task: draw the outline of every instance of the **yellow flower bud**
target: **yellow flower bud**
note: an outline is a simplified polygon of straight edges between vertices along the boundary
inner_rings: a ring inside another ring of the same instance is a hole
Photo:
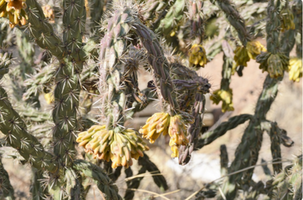
[[[248,54],[248,52],[245,47],[241,46],[238,46],[234,52],[235,53],[234,56],[234,61],[236,62],[236,66],[247,66],[247,62],[251,59],[250,58]]]
[[[247,42],[246,48],[248,52],[249,57],[252,59],[256,59],[256,58],[261,52],[265,52],[267,51],[265,47],[258,41],[249,41],[251,42]]]

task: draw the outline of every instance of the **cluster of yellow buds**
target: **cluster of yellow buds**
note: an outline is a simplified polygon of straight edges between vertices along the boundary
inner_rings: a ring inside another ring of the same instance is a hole
[[[119,166],[123,166],[127,168],[132,165],[132,158],[138,159],[140,156],[143,157],[143,151],[149,150],[149,148],[144,142],[137,134],[134,130],[130,129],[121,130],[107,130],[106,126],[94,125],[86,131],[79,133],[77,140],[76,140],[79,144],[79,146],[83,146],[86,152],[93,155],[93,158],[98,159],[102,159],[108,161],[112,160],[112,168],[115,168]]]
[[[247,66],[247,62],[251,59],[256,59],[256,58],[261,52],[265,52],[267,51],[265,47],[258,41],[249,41],[248,43],[247,41],[246,47],[242,46],[237,47],[234,52],[235,53],[234,58],[235,63],[236,63],[235,67],[240,66]]]
[[[215,104],[219,104],[220,101],[222,101],[222,112],[231,111],[235,110],[234,109],[232,101],[232,98],[233,94],[232,89],[229,88],[228,90],[223,90],[219,89],[213,92],[213,93],[210,97],[210,98]]]
[[[289,79],[293,81],[299,82],[301,77],[302,77],[303,68],[302,67],[302,59],[300,58],[291,58],[289,61],[289,67],[288,65],[289,73]]]
[[[181,145],[186,145],[188,144],[188,140],[186,136],[187,134],[187,130],[185,124],[185,122],[181,115],[170,116],[168,113],[160,112],[162,113],[156,113],[151,116],[147,121],[145,125],[139,130],[139,133],[143,134],[143,138],[148,138],[150,143],[154,143],[157,138],[162,134],[165,135],[168,133],[170,137],[170,140],[169,145],[170,145],[173,152],[171,156],[174,157],[178,157],[178,147]]]
[[[198,69],[200,67],[204,67],[208,60],[206,56],[206,52],[203,46],[202,45],[194,44],[189,51],[189,63],[194,67]]]
[[[46,6],[42,6],[42,8],[44,15],[49,21],[51,23],[55,23],[55,16],[54,9],[49,5],[44,5]]]
[[[157,113],[153,114],[150,118],[147,119],[146,123],[139,131],[139,133],[143,134],[143,138],[149,139],[149,140],[150,143],[154,143],[155,141],[161,134],[166,135],[168,132],[168,128],[170,120],[170,116],[168,113],[160,112],[162,113]]]
[[[281,31],[284,32],[286,30],[295,29],[294,16],[292,12],[289,8],[284,8],[280,11],[281,25]]]
[[[10,27],[12,28],[17,25],[21,26],[26,24],[28,19],[28,17],[24,9],[26,8],[26,5],[25,0],[0,0],[0,17],[4,17],[9,19],[10,23]]]

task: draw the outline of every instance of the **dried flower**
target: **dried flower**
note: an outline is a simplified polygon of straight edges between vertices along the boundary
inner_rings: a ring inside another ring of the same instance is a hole
[[[236,66],[247,66],[247,63],[250,59],[248,52],[244,46],[238,46],[234,52],[235,53],[234,56],[234,61],[236,62]]]
[[[203,46],[202,45],[194,44],[189,51],[189,63],[195,67],[195,68],[204,67],[205,65],[208,61],[206,56],[206,52]]]
[[[234,54],[234,59],[236,63],[236,66],[247,66],[247,62],[251,59],[256,59],[257,56],[262,52],[266,52],[266,49],[260,42],[256,41],[249,41],[251,42],[247,42],[246,47],[242,46],[237,47],[235,51],[234,50],[235,56]]]
[[[233,97],[232,89],[229,88],[228,90],[219,90],[221,89],[214,91],[214,92],[210,97],[210,98],[215,104],[219,104],[220,101],[222,101],[222,112],[231,111],[235,110],[234,109],[232,101],[232,95]]]
[[[249,57],[252,59],[256,59],[256,58],[261,52],[265,52],[267,51],[265,47],[258,41],[249,41],[251,42],[247,42],[246,48],[248,52]]]

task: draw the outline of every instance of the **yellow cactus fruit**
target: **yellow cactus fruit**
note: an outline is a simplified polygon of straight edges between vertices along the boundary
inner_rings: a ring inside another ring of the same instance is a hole
[[[25,0],[8,0],[6,6],[6,13],[3,12],[3,10],[0,10],[0,14],[4,16],[1,17],[6,17],[9,19],[10,23],[10,27],[12,28],[16,25],[17,25],[21,26],[26,24],[27,22],[28,17],[24,9],[26,8],[26,5]]]
[[[42,6],[42,8],[44,15],[49,21],[51,23],[55,23],[55,16],[53,8],[49,5],[44,5],[46,6]]]
[[[93,154],[93,158],[96,158],[105,160],[109,161],[110,155],[110,145],[113,141],[113,130],[109,131],[107,130],[105,125],[102,126],[98,125],[94,125],[86,131],[79,133],[79,134],[76,140],[79,144],[79,146],[80,146],[84,147],[85,151],[90,154]]]
[[[111,145],[111,152],[112,168],[115,168],[119,166],[123,166],[127,168],[133,164],[131,157],[137,159],[144,156],[143,151],[146,151],[150,149],[148,147],[144,142],[137,134],[134,130],[130,129],[126,129],[126,130],[119,132],[115,133],[114,137],[114,141]]]
[[[172,157],[177,157],[178,155],[178,147],[181,145],[187,145],[189,141],[188,142],[187,135],[187,130],[185,125],[185,121],[183,119],[181,115],[175,115],[170,118],[169,130],[168,131],[170,138],[170,140],[169,145],[170,145],[173,152]]]
[[[232,101],[232,95],[233,97],[232,89],[229,88],[228,90],[221,90],[219,89],[215,91],[214,92],[210,97],[210,98],[215,104],[219,104],[220,101],[222,101],[222,112],[231,111],[235,110],[234,109]]]
[[[302,77],[303,68],[302,67],[302,59],[300,58],[291,58],[289,62],[289,67],[288,65],[289,73],[289,79],[295,82],[299,82],[301,77]]]
[[[236,66],[247,66],[247,63],[250,59],[247,49],[243,46],[238,46],[234,52],[235,53],[234,56],[234,61],[236,62]]]
[[[294,16],[292,12],[289,8],[284,8],[280,11],[281,25],[281,31],[284,32],[284,31],[292,29],[292,30],[295,29]]]
[[[171,116],[167,113],[161,112],[162,113],[157,113],[153,114],[150,118],[147,119],[146,123],[139,131],[139,133],[143,134],[143,138],[149,139],[150,144],[151,143],[154,143],[156,139],[160,136],[161,132],[164,136],[165,135],[168,133],[168,128],[170,117]]]
[[[269,74],[271,78],[276,78],[284,75],[284,71],[288,71],[288,57],[282,54],[271,54],[267,60],[267,69]]]
[[[149,150],[148,146],[144,142],[137,134],[133,129],[127,129],[122,131],[118,130],[107,130],[105,125],[102,126],[98,125],[94,125],[86,131],[79,133],[77,140],[80,146],[84,147],[85,151],[86,152],[93,155],[93,158],[98,159],[102,159],[108,161],[112,160],[112,168],[115,168],[119,166],[123,166],[127,168],[132,165],[132,158],[138,159],[140,156],[144,156],[143,151]]]
[[[265,47],[258,41],[249,41],[251,42],[247,42],[246,48],[249,56],[251,59],[256,59],[256,58],[261,52],[265,52],[267,51]]]
[[[186,136],[187,134],[187,130],[185,125],[185,121],[183,119],[181,115],[176,115],[172,117],[171,117],[170,121],[169,128],[168,132],[172,142],[177,145],[184,145],[188,144],[188,140]]]
[[[189,63],[195,67],[195,68],[204,67],[208,60],[206,56],[206,52],[203,46],[202,45],[194,44],[189,51]]]

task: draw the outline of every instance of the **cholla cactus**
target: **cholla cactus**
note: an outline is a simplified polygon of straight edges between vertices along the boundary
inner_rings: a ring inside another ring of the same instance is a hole
[[[128,178],[132,175],[132,165],[137,159],[140,166],[138,177],[128,182],[125,199],[134,198],[134,189],[138,188],[144,173],[158,173],[153,178],[156,185],[163,190],[168,189],[166,180],[157,167],[144,152],[150,149],[142,138],[147,138],[151,144],[161,139],[160,134],[169,135],[170,139],[168,146],[172,149],[171,157],[178,157],[179,163],[183,165],[189,162],[192,152],[209,144],[230,130],[247,121],[249,122],[235,153],[235,158],[229,167],[224,160],[223,172],[233,174],[226,178],[221,188],[227,199],[236,199],[239,189],[250,193],[249,198],[257,198],[262,184],[252,184],[253,168],[237,173],[235,172],[256,164],[262,144],[263,132],[268,132],[271,138],[271,148],[273,160],[282,160],[280,144],[289,147],[294,143],[277,124],[268,120],[266,116],[278,92],[278,84],[283,78],[284,72],[289,71],[290,79],[298,82],[302,76],[301,47],[302,36],[301,1],[295,0],[291,3],[284,1],[271,0],[267,2],[217,0],[213,1],[187,1],[183,0],[169,1],[152,0],[140,1],[103,1],[67,0],[43,3],[35,0],[0,0],[0,77],[2,81],[0,89],[0,130],[5,136],[2,143],[16,149],[27,163],[31,164],[34,176],[31,187],[32,198],[73,199],[85,199],[90,186],[85,183],[92,178],[102,192],[105,199],[122,199],[114,182],[119,176],[123,167]],[[206,78],[199,76],[195,70],[202,70],[212,58],[223,51],[222,79],[219,89],[213,92],[211,99],[216,104],[222,101],[222,112],[234,110],[231,80],[236,71],[239,76],[244,76],[243,69],[251,58],[260,63],[260,69],[269,74],[264,82],[263,89],[257,102],[254,115],[242,114],[231,118],[211,131],[203,132],[203,121],[206,98],[205,94],[209,93],[211,86]],[[126,122],[133,117],[135,113],[147,107],[154,99],[158,99],[163,112],[154,113],[139,131],[126,127]],[[277,185],[274,181],[274,193],[285,194],[285,186],[297,191],[298,185],[297,176],[282,180],[289,183],[295,178],[294,188],[288,184]],[[0,163],[3,185],[8,191],[3,192],[3,196],[13,198],[13,190],[8,180],[8,175]],[[152,73],[152,80],[142,90],[139,81],[141,68]],[[266,36],[267,42],[266,50],[257,40],[256,35]],[[297,60],[287,58],[296,43]],[[6,52],[16,48],[13,41],[16,41],[19,57]],[[275,173],[280,173],[282,164],[273,164]],[[210,194],[214,196],[217,185],[212,185]],[[51,115],[44,109],[52,109]],[[46,93],[45,99],[38,97]],[[167,40],[160,43],[162,37]],[[76,142],[81,147],[76,149]],[[292,170],[297,169],[295,164]]]

